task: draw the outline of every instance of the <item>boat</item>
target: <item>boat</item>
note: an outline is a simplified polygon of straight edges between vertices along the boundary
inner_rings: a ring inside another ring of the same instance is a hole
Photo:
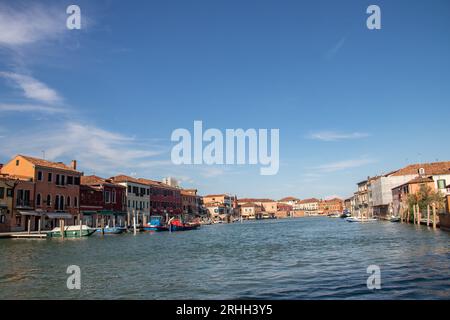
[[[169,222],[171,223],[169,225],[170,231],[184,231],[197,229],[200,227],[200,223],[194,222],[183,222],[179,219],[175,219]]]
[[[339,218],[341,215],[338,213],[333,213],[326,215],[331,218]]]
[[[374,218],[369,218],[353,217],[347,217],[345,220],[348,222],[363,222],[361,223],[370,222],[374,222],[378,220]]]
[[[123,227],[112,227],[106,226],[106,227],[102,229],[103,228],[98,228],[96,229],[97,233],[108,234],[120,234],[122,233],[127,229]]]
[[[340,218],[346,218],[351,216],[350,212],[349,212],[346,208],[340,216]]]
[[[391,222],[400,222],[400,217],[392,215],[388,220]]]
[[[81,233],[81,237],[85,237],[93,234],[98,230],[95,228],[91,228],[86,225],[82,225],[80,231],[80,226],[65,226],[63,231],[64,233],[64,237],[69,238],[79,238]],[[57,238],[62,236],[61,233],[61,229],[60,227],[56,227],[47,233],[47,237],[55,237]]]
[[[143,230],[146,231],[166,231],[169,229],[167,228],[166,228],[167,230],[164,230],[162,220],[162,216],[152,216],[149,223],[143,225]]]

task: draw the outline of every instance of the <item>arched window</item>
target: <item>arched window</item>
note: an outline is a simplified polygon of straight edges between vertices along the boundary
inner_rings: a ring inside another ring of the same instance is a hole
[[[64,200],[64,196],[60,196],[59,210],[64,210],[64,203],[65,205]]]
[[[55,208],[54,206],[55,210],[57,210],[59,209],[59,195],[56,195],[55,200]]]
[[[49,193],[47,196],[47,204],[46,202],[47,206],[51,206],[51,196]]]
[[[69,206],[70,208],[71,203],[71,199],[69,195],[67,198],[66,204],[68,208]]]
[[[77,208],[78,206],[78,199],[76,196],[74,199],[74,207]]]
[[[36,197],[36,206],[41,206],[41,194],[37,194]]]

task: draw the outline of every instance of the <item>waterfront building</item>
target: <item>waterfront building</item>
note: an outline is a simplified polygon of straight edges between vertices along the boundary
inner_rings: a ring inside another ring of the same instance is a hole
[[[133,214],[135,214],[137,219],[137,223],[141,223],[145,224],[149,221],[150,211],[150,203],[151,199],[150,192],[150,187],[147,183],[143,182],[136,178],[124,175],[118,175],[110,178],[111,182],[124,186],[126,189],[126,200],[127,222],[128,225],[132,225],[133,221]]]
[[[289,218],[294,216],[294,213],[293,206],[290,205],[285,203],[281,203],[279,202],[277,206],[277,210],[276,217],[279,218]]]
[[[65,225],[69,225],[78,224],[79,213],[80,178],[82,173],[76,170],[77,162],[73,160],[70,166],[60,162],[55,162],[23,155],[18,155],[1,167],[1,173],[10,175],[20,180],[28,180],[34,183],[34,189],[32,192],[31,188],[25,189],[18,194],[16,201],[20,201],[31,204],[28,206],[21,206],[22,209],[34,208],[34,210],[20,210],[16,212],[22,216],[27,216],[25,220],[31,220],[32,228],[38,228],[43,225],[46,228],[52,228],[59,225],[60,219],[64,219]]]
[[[300,200],[300,199],[290,196],[283,198],[279,200],[278,199],[278,203],[289,205],[294,209],[294,208]]]
[[[182,214],[183,213],[182,206],[181,188],[175,187],[159,181],[141,178],[137,180],[144,184],[150,188],[150,215],[161,215],[171,217]]]
[[[202,197],[197,194],[197,189],[181,189],[182,207],[183,213],[186,214],[194,216],[202,216],[203,214],[203,202]]]
[[[275,217],[278,210],[278,203],[275,201],[271,199],[263,198],[260,199],[256,198],[242,198],[238,200],[239,207],[240,206],[244,205],[242,204],[250,203],[254,203],[262,208],[263,215],[266,216],[266,215],[271,218]]]
[[[7,175],[0,175],[0,232],[6,232],[23,231],[28,229],[28,227],[32,230],[39,230],[40,214],[37,218],[33,215],[34,211],[34,183],[29,179],[19,179],[19,178]]]
[[[435,184],[433,178],[430,176],[425,177],[419,176],[403,184],[396,187],[391,190],[392,194],[393,201],[392,208],[392,213],[395,215],[400,215],[401,211],[408,207],[407,200],[409,194],[415,194],[421,190],[419,189],[423,186],[427,187],[434,191],[435,189]]]
[[[240,215],[244,220],[248,220],[259,219],[263,218],[263,208],[262,206],[255,203],[249,202],[241,205],[240,206]]]
[[[107,226],[125,225],[127,216],[126,195],[126,186],[117,183],[113,183],[111,179],[106,179],[93,175],[89,176],[81,176],[80,195],[80,210],[84,221],[87,225],[98,227],[102,225]]]
[[[305,215],[316,215],[318,212],[319,208],[319,204],[320,200],[315,198],[307,198],[309,199],[300,200],[297,204],[298,210],[304,211],[305,213]]]
[[[333,199],[323,200],[319,202],[319,208],[318,212],[321,214],[340,213],[343,211],[343,200],[338,198],[331,198]]]
[[[351,197],[344,199],[344,210],[345,210],[351,214],[352,213],[354,198],[352,195]]]
[[[447,209],[446,209],[448,214],[449,212],[450,214],[450,184],[446,186],[447,192],[446,197]]]
[[[367,186],[369,198],[368,200],[369,212],[373,215],[382,218],[387,218],[392,211],[393,204],[392,189],[404,184],[418,176],[430,176],[433,178],[435,185],[434,189],[439,190],[442,194],[446,195],[446,185],[447,181],[450,181],[450,162],[436,162],[432,163],[413,164],[387,174],[382,175],[370,178]]]
[[[237,197],[226,194],[210,194],[212,195],[207,195],[203,197],[203,201],[206,207],[217,207],[222,209],[220,210],[221,214],[224,214],[229,215],[233,215],[238,212],[235,212],[235,209],[237,209]]]

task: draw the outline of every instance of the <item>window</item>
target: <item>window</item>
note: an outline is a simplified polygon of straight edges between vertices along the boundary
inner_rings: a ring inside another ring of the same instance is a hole
[[[80,177],[75,177],[74,180],[74,184],[76,185],[80,185]]]
[[[58,174],[56,174],[56,185],[60,185],[60,175]]]
[[[67,176],[67,184],[69,185],[73,185],[74,180],[73,176]]]
[[[59,195],[56,195],[55,200],[55,210],[58,210],[59,206]]]
[[[37,179],[38,181],[42,181],[43,177],[43,175],[42,171],[38,171],[37,175]]]
[[[19,166],[20,162],[20,160],[16,160],[16,166]]]
[[[7,197],[13,197],[13,189],[9,188],[7,190]]]
[[[128,208],[130,208],[130,200],[128,200]]]
[[[36,197],[36,206],[41,206],[41,194],[37,194]]]
[[[0,223],[2,224],[6,223],[6,216],[4,215],[0,215]]]
[[[116,192],[114,189],[112,192],[112,203],[114,203],[115,205],[116,201]]]
[[[105,203],[110,203],[111,201],[110,196],[110,192],[108,191],[104,191],[104,199]]]
[[[65,185],[66,183],[65,182],[65,178],[67,178],[63,175],[62,174],[60,178],[61,182],[60,180],[61,184],[61,185]]]
[[[129,186],[128,184],[127,189],[128,193],[131,193],[132,192],[130,184]]]
[[[48,182],[52,182],[52,173],[49,172],[48,175]]]
[[[3,199],[5,194],[5,188],[4,187],[0,187],[0,199]]]
[[[71,203],[71,199],[69,195],[67,198],[66,205],[68,207],[70,207]]]
[[[51,196],[49,193],[47,196],[47,202],[46,200],[47,204],[46,202],[47,206],[51,206]]]
[[[441,180],[437,180],[437,183],[438,189],[446,189],[446,180],[444,179],[439,179]]]
[[[77,208],[78,206],[78,200],[76,196],[74,199],[74,207]]]
[[[145,194],[150,195],[150,189],[147,189],[147,193]]]

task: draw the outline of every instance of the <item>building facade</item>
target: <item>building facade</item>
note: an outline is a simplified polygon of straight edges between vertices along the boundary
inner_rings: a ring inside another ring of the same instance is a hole
[[[126,200],[127,222],[128,226],[133,224],[133,217],[136,216],[137,224],[145,224],[149,221],[150,211],[150,186],[133,177],[128,176],[124,175],[118,175],[108,179],[113,183],[118,184],[124,186],[126,191]]]
[[[92,226],[98,227],[102,225],[113,226],[119,225],[124,226],[127,222],[126,187],[118,183],[114,183],[109,179],[104,179],[94,175],[81,177],[80,194],[80,209],[85,223]]]
[[[79,214],[80,178],[82,173],[76,170],[77,163],[74,159],[69,167],[61,162],[54,162],[32,157],[22,155],[18,155],[2,167],[1,173],[10,175],[22,180],[28,180],[34,183],[34,190],[29,189],[18,193],[16,202],[19,201],[23,210],[19,211],[20,215],[25,216],[25,220],[31,219],[33,225],[43,226],[46,228],[52,228],[58,226],[61,219],[65,220],[65,225],[69,225],[78,224]],[[32,213],[30,208],[34,208]]]

